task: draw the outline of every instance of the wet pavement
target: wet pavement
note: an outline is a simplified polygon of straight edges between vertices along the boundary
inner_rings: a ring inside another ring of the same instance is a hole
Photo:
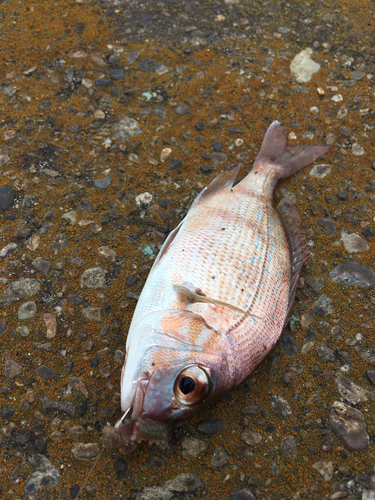
[[[0,267],[0,497],[8,500],[53,498],[162,499],[186,498],[247,500],[316,499],[375,499],[374,440],[375,430],[374,254],[375,154],[373,143],[374,115],[374,2],[343,1],[322,3],[230,0],[213,1],[31,1],[22,3],[10,0],[0,3],[1,26]],[[139,293],[163,241],[186,213],[196,194],[222,171],[241,161],[244,175],[252,165],[268,125],[276,119],[283,122],[291,144],[331,144],[328,155],[281,184],[276,200],[287,197],[294,203],[301,218],[301,227],[311,253],[300,278],[291,321],[275,350],[240,387],[211,408],[185,422],[174,424],[167,442],[157,445],[142,444],[130,455],[104,450],[83,490],[84,481],[100,451],[103,426],[120,418],[119,385],[127,332]]]

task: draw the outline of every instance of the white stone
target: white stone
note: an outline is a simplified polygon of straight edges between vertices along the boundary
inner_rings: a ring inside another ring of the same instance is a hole
[[[343,231],[341,235],[341,240],[343,243],[346,251],[349,253],[363,252],[369,250],[369,246],[365,240],[357,234],[353,233],[349,234]]]
[[[359,156],[365,154],[365,152],[364,148],[357,143],[353,143],[352,148],[352,154],[356,155],[354,156]]]
[[[331,173],[331,166],[328,164],[318,164],[313,167],[310,172],[310,176],[322,179],[327,175]]]
[[[290,70],[293,76],[296,78],[297,82],[302,83],[310,81],[312,77],[312,75],[320,70],[320,64],[312,60],[311,55],[313,52],[311,48],[307,48],[295,56],[290,65]]]
[[[334,102],[338,102],[343,101],[343,98],[341,94],[337,94],[335,95],[330,99],[333,100]]]
[[[151,194],[147,192],[144,192],[137,196],[135,199],[137,205],[140,206],[144,204],[149,204],[151,203],[153,198]]]

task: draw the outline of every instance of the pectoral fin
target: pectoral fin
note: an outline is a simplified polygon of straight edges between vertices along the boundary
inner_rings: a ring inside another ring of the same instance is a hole
[[[249,315],[260,319],[259,317],[254,315],[250,314],[244,310],[237,307],[231,304],[199,294],[194,292],[185,286],[181,285],[174,285],[174,290],[178,293],[183,295],[192,303],[200,302],[203,303],[207,303],[228,308],[245,315]]]

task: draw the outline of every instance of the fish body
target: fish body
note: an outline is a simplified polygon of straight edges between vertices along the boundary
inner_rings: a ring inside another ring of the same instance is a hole
[[[233,187],[239,167],[222,174],[203,190],[193,203],[186,217],[168,237],[155,262],[140,296],[127,337],[126,358],[121,377],[121,408],[125,412],[132,408],[131,418],[123,421],[115,428],[105,428],[104,442],[107,447],[125,447],[142,440],[157,441],[165,437],[169,421],[190,416],[215,402],[241,383],[274,347],[281,334],[288,319],[294,299],[296,285],[301,268],[308,254],[304,240],[300,233],[298,216],[293,206],[285,200],[278,211],[274,204],[274,194],[277,183],[326,153],[329,148],[325,146],[306,146],[288,147],[284,129],[275,121],[268,130],[252,171],[241,181]]]

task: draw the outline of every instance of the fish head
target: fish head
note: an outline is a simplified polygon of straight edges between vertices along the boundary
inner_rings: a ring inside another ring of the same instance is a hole
[[[219,399],[232,389],[235,383],[231,378],[227,355],[228,349],[224,349],[222,336],[207,324],[201,316],[188,311],[170,311],[154,313],[145,318],[136,326],[144,331],[144,336],[136,335],[145,339],[143,343],[129,343],[121,378],[121,405],[124,412],[131,410],[131,417],[117,427],[117,435],[123,436],[115,442],[107,439],[106,447],[119,447],[144,440],[154,442],[165,438],[165,429],[169,422],[193,415]]]

